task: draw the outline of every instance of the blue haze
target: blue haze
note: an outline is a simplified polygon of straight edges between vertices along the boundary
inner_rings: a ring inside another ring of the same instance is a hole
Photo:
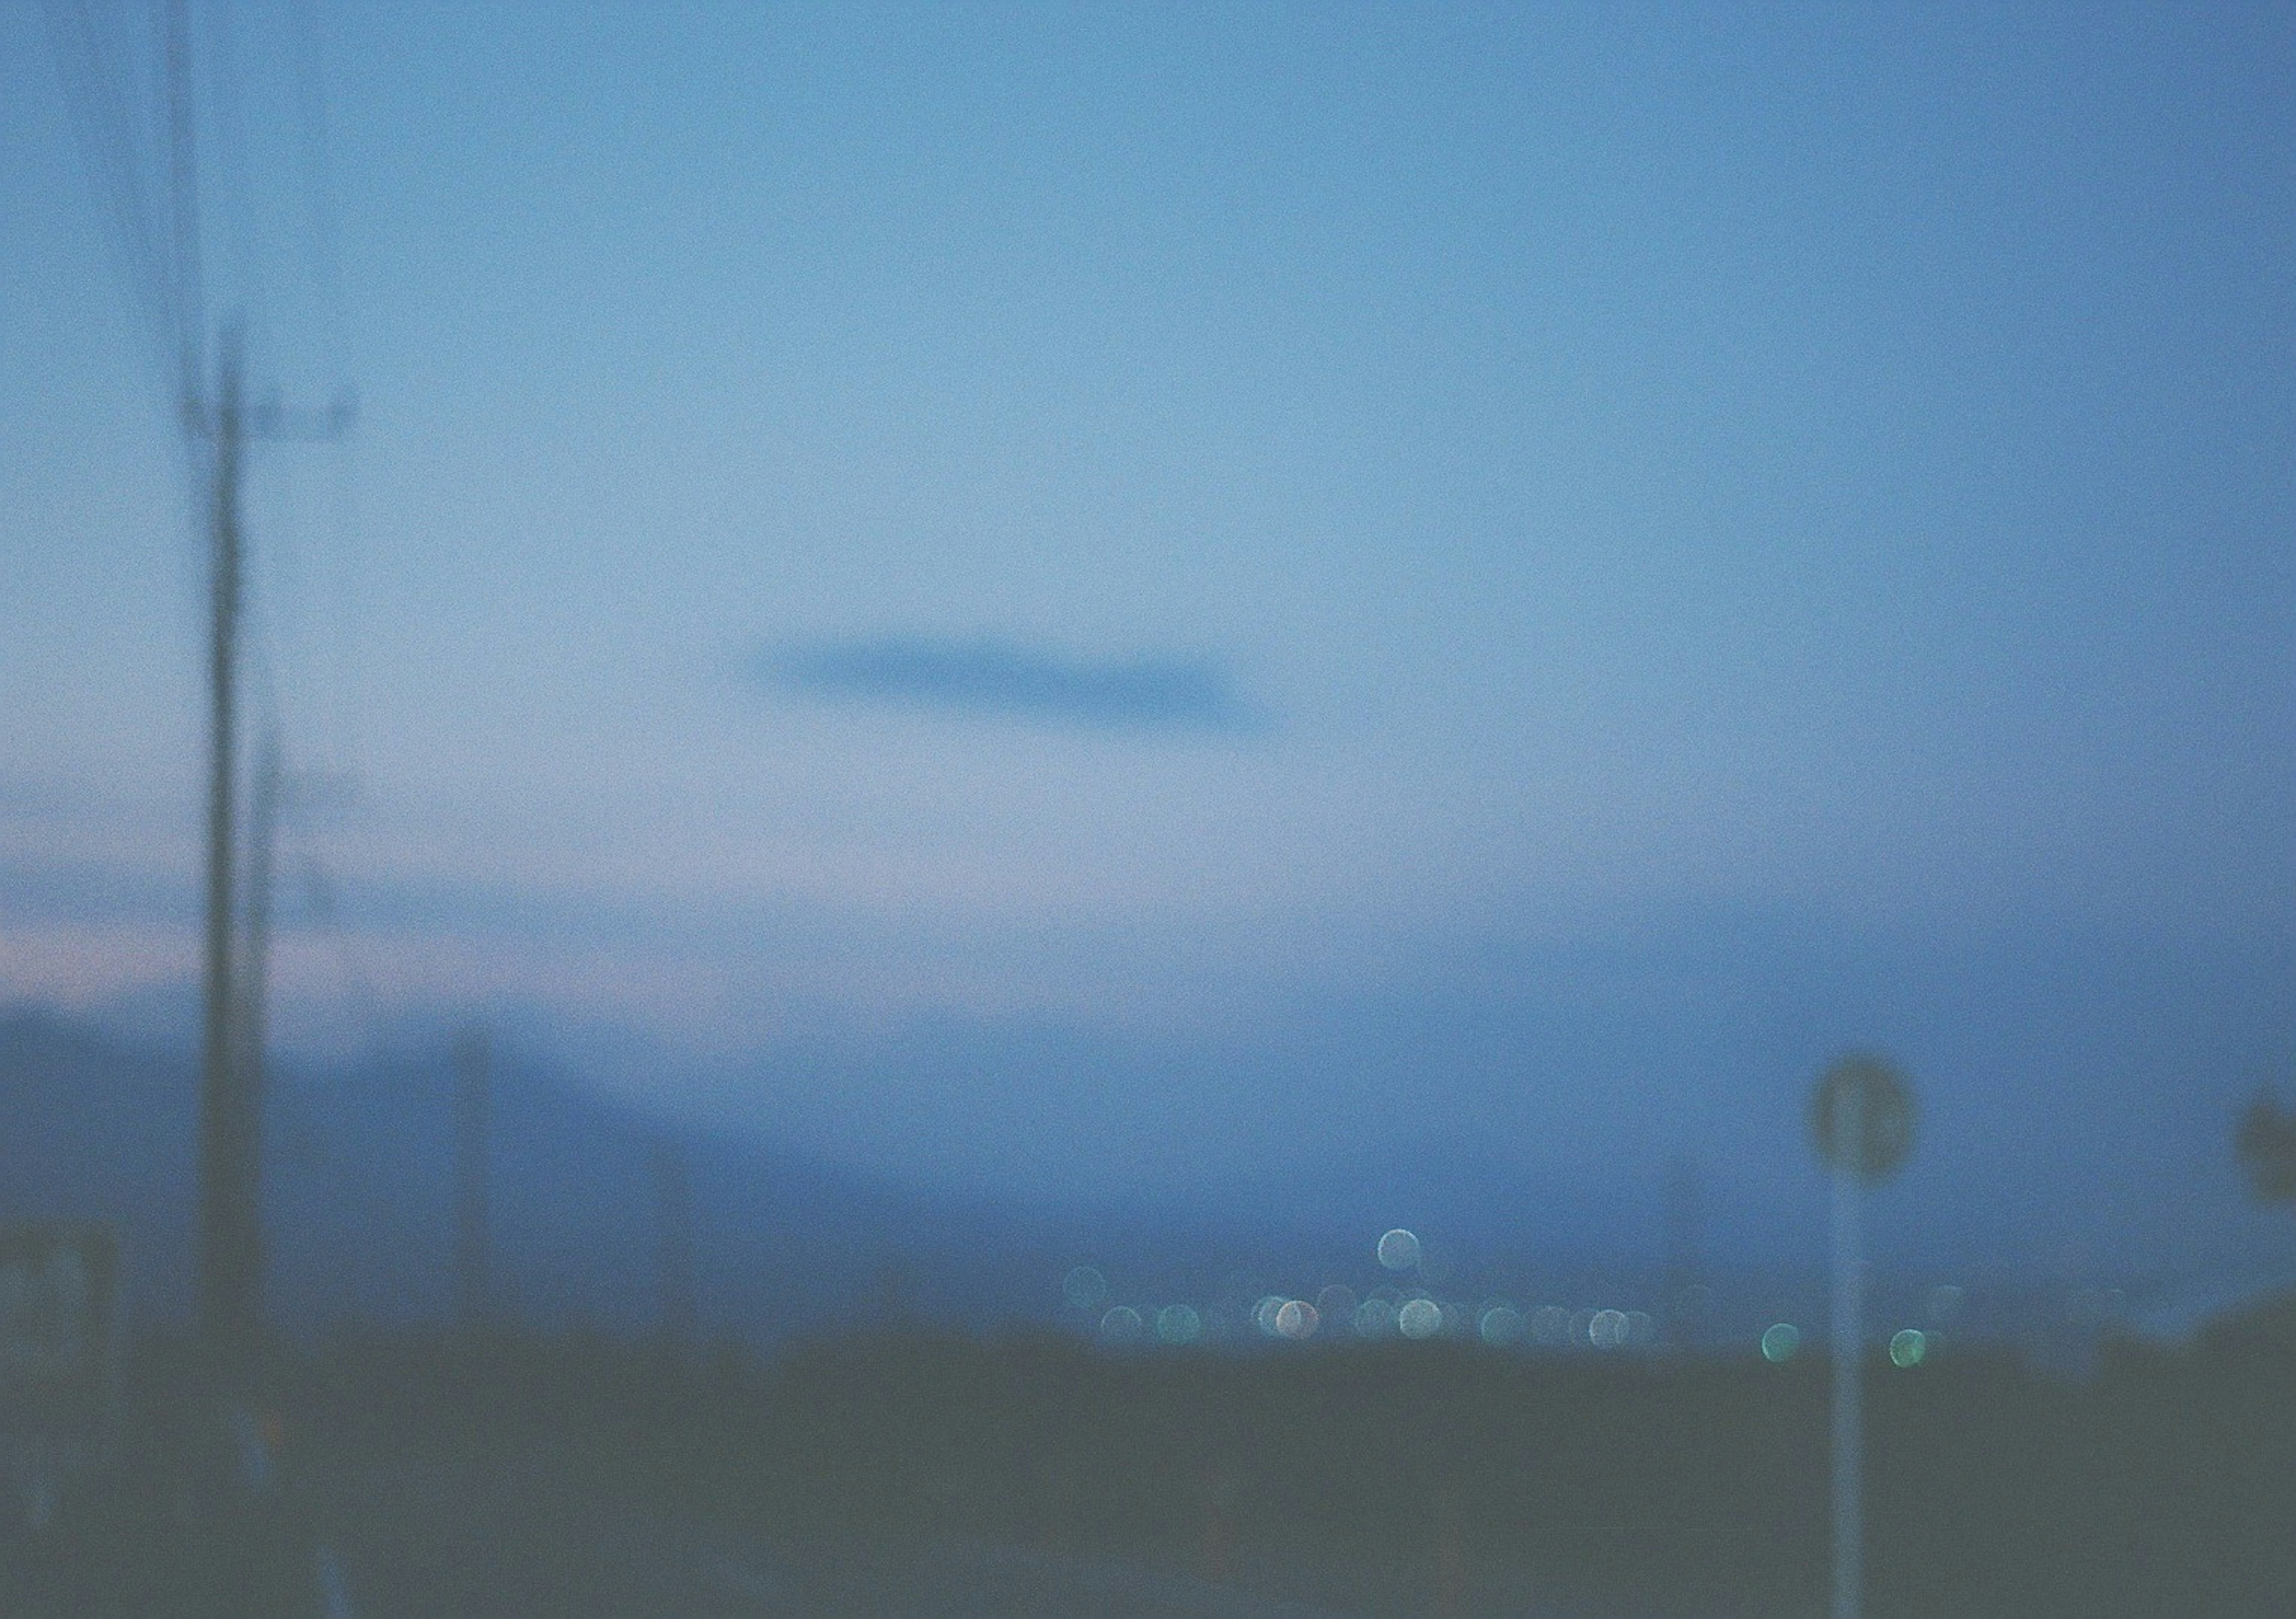
[[[1801,1100],[1841,1046],[1886,1045],[1922,1086],[1925,1144],[1889,1216],[1940,1249],[2047,1269],[2127,1248],[2167,1269],[2284,1251],[2284,1227],[2244,1207],[2225,1148],[2232,1109],[2296,1064],[2296,18],[2286,7],[887,9],[319,7],[340,298],[309,232],[287,4],[242,0],[230,31],[243,119],[205,128],[211,303],[247,311],[257,382],[305,404],[357,385],[362,431],[340,450],[265,448],[253,471],[250,688],[303,775],[287,846],[277,1020],[294,1059],[337,1074],[391,1031],[488,1018],[642,1111],[764,1136],[849,1170],[984,1194],[1308,1208],[1382,1164],[1480,1163],[1555,1193],[1530,1229],[1647,1249],[1660,1166],[1685,1151],[1709,1164],[1718,1243],[1780,1255],[1816,1242]],[[197,851],[201,570],[182,464],[36,12],[0,13],[0,1002],[50,1007],[188,1051]]]

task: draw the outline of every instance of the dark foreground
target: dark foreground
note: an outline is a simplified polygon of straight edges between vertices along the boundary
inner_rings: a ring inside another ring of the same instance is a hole
[[[1815,1363],[1538,1361],[1433,1344],[1273,1355],[1113,1359],[1051,1338],[979,1342],[914,1331],[821,1342],[758,1367],[730,1355],[697,1366],[608,1341],[358,1342],[273,1367],[259,1398],[284,1419],[252,1453],[154,1356],[140,1376],[128,1462],[111,1489],[78,1504],[44,1543],[12,1542],[0,1574],[0,1613],[33,1615],[1816,1615],[1825,1607],[1825,1378]],[[1874,1615],[2296,1615],[2296,1345],[2283,1312],[2177,1355],[2113,1352],[2091,1380],[2062,1383],[1973,1352],[1870,1377],[1869,1611]]]

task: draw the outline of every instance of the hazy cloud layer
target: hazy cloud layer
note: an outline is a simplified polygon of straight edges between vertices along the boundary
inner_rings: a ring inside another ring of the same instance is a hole
[[[1078,658],[993,639],[961,640],[924,637],[888,637],[819,642],[777,650],[766,660],[766,676],[780,688],[813,697],[1008,716],[1040,723],[1109,731],[1144,731],[1238,734],[1262,729],[1266,721],[1236,691],[1228,672],[1211,661],[1164,658],[1102,660]]]

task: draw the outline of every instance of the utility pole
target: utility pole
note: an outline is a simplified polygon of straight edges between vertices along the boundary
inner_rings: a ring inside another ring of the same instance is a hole
[[[113,78],[88,19],[56,30],[61,51],[78,58],[90,89],[85,100],[93,160],[125,233],[132,289],[171,356],[171,386],[193,462],[193,499],[209,549],[208,742],[195,1291],[201,1334],[220,1370],[234,1376],[246,1368],[261,1336],[260,1099],[272,816],[276,813],[276,765],[258,783],[253,894],[247,896],[248,962],[238,959],[241,895],[236,885],[237,683],[244,565],[240,491],[248,445],[258,438],[332,438],[349,429],[354,407],[347,393],[325,414],[290,417],[272,403],[247,408],[239,324],[223,326],[209,373],[209,324],[202,269],[191,0],[162,0],[159,80],[166,156],[164,211],[147,211],[140,172],[146,135],[137,110],[100,92]]]
[[[233,1031],[235,996],[234,966],[236,671],[243,558],[238,496],[243,454],[242,385],[240,347],[235,329],[227,329],[222,342],[214,408],[201,421],[211,447],[208,509],[210,544],[209,732],[200,1156],[200,1299],[203,1328],[213,1346],[235,1359],[252,1350],[259,1336],[261,1253],[257,1122]]]
[[[206,503],[210,545],[209,727],[200,1135],[199,1297],[203,1335],[226,1360],[242,1364],[260,1340],[263,1255],[260,1198],[261,1057],[272,844],[279,788],[275,745],[258,776],[248,913],[252,974],[244,991],[234,951],[238,641],[243,592],[244,551],[239,498],[247,445],[255,438],[313,440],[338,437],[350,427],[351,407],[342,401],[323,415],[290,414],[271,405],[245,407],[240,330],[231,323],[221,333],[215,397],[210,408],[188,387],[184,414],[195,441],[209,446]]]
[[[457,1170],[456,1274],[459,1317],[466,1332],[475,1334],[483,1327],[490,1307],[488,1146],[490,1043],[484,1030],[473,1025],[459,1034],[455,1045],[455,1065],[457,1079],[456,1166]]]
[[[253,1246],[246,1287],[250,1335],[260,1319],[263,1258],[259,1213],[263,1107],[266,1088],[267,1018],[275,836],[282,794],[282,771],[276,728],[266,727],[257,747],[250,802],[243,905],[243,957],[235,963],[235,1026],[231,1033],[234,1053],[231,1104],[246,1166],[242,1196],[246,1203],[244,1241]]]
[[[283,773],[276,728],[266,728],[257,748],[250,796],[244,920],[245,958],[240,974],[238,1037],[243,1081],[259,1126],[261,1102],[266,1087],[267,1017],[276,824],[282,807]]]

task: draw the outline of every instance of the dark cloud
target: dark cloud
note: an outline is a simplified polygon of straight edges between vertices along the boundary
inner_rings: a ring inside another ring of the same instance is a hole
[[[1241,733],[1264,729],[1265,720],[1237,691],[1226,669],[1209,661],[1163,658],[1104,660],[1075,658],[991,639],[964,641],[921,636],[832,641],[784,650],[767,657],[765,673],[775,685],[810,696],[999,715],[1097,730]]]

